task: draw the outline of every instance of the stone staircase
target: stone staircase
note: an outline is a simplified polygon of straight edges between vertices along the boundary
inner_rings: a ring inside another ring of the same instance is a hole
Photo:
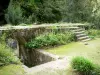
[[[73,31],[76,35],[78,41],[86,42],[87,41],[91,40],[87,34],[85,33],[85,29],[83,28],[78,27],[73,30]]]

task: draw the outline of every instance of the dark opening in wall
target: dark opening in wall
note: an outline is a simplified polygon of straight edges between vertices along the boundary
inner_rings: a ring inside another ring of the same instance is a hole
[[[20,59],[23,64],[30,68],[31,67],[32,67],[43,64],[49,62],[59,59],[57,58],[59,57],[53,54],[51,54],[42,50],[35,50],[24,48],[27,54],[26,53],[24,57],[23,52],[21,52],[21,58]],[[18,43],[18,41],[14,39],[10,38],[7,38],[6,40],[6,44],[13,49],[14,54],[19,57],[19,48],[20,50]],[[21,48],[22,48],[22,47],[21,46]]]
[[[4,24],[6,24],[5,15],[5,11],[8,7],[10,0],[0,0],[0,26]]]
[[[23,61],[24,65],[25,65],[30,68],[31,67],[32,67],[43,64],[49,62],[57,60],[59,58],[57,56],[49,53],[42,50],[29,50],[28,53],[27,59]]]

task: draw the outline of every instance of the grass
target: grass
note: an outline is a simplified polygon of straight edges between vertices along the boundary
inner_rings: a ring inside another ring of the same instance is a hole
[[[85,45],[85,43],[81,42],[73,42],[69,44],[60,46],[53,48],[48,49],[45,51],[61,56],[69,56],[73,57],[78,56],[82,56],[87,58],[93,62],[93,63],[98,64],[100,65],[100,38],[97,38],[93,40],[87,42],[88,44],[89,45]],[[66,75],[82,75],[80,74],[74,70],[70,67],[69,67],[66,72]]]
[[[88,45],[86,45],[82,42],[74,42],[67,45],[65,45],[53,48],[45,50],[48,52],[61,56],[83,56],[88,58],[91,59],[94,63],[99,64],[100,64],[99,61],[100,63],[100,38],[99,38],[92,40],[88,42],[87,41]]]
[[[45,51],[47,51],[54,54],[61,56],[82,56],[87,57],[93,61],[95,63],[100,65],[100,38],[99,38],[92,40],[88,42],[88,45],[84,45],[84,43],[80,42],[73,42],[69,44],[60,46],[53,48],[48,49]],[[25,75],[23,70],[21,66],[19,65],[7,65],[9,66],[0,67],[0,75]],[[66,71],[58,71],[47,69],[43,71],[39,72],[33,75],[79,75],[79,73],[75,72],[75,69],[74,71],[71,67]]]
[[[25,75],[23,68],[19,65],[7,65],[9,66],[4,66],[0,67],[0,75]]]
[[[0,65],[0,75],[25,75],[24,69],[22,67],[20,60],[13,54],[12,49],[11,49],[4,44],[6,43],[2,43],[2,45],[0,42],[0,64],[3,64],[2,66]],[[11,64],[12,62],[13,64]],[[14,63],[15,63],[16,64],[14,64]]]

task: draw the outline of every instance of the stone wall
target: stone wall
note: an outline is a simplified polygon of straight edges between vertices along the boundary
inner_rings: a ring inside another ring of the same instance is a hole
[[[59,56],[51,54],[42,50],[31,50],[30,52],[29,50],[29,55],[30,53],[29,58],[27,55],[28,60],[26,61],[29,61],[25,63],[25,65],[33,67],[31,66],[34,66],[46,63],[52,61],[59,59]]]
[[[26,64],[34,66],[35,65],[47,62],[53,60],[53,58],[48,56],[46,53],[46,56],[44,52],[42,52],[42,53],[35,50],[33,50],[25,48],[25,44],[33,38],[34,38],[39,35],[46,33],[49,33],[54,31],[61,32],[67,31],[72,29],[77,28],[77,26],[73,26],[61,25],[54,25],[56,26],[50,25],[34,25],[36,26],[32,25],[34,26],[18,26],[4,27],[0,27],[0,34],[6,33],[7,37],[6,35],[6,39],[12,38],[12,39],[17,41],[18,49],[17,49],[18,51],[16,52],[20,52],[16,55],[20,55],[18,57]],[[10,43],[9,41],[8,44]],[[15,44],[14,46],[16,46]],[[13,47],[12,45],[11,47]]]

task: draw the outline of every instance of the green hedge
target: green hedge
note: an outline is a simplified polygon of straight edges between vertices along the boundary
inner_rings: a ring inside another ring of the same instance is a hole
[[[68,32],[64,33],[58,33],[56,34],[52,33],[41,35],[37,37],[36,38],[31,40],[30,42],[26,43],[26,47],[28,48],[32,48],[36,49],[37,48],[41,48],[47,46],[45,47],[50,46],[61,45],[69,43],[76,40],[75,35],[71,32]]]

